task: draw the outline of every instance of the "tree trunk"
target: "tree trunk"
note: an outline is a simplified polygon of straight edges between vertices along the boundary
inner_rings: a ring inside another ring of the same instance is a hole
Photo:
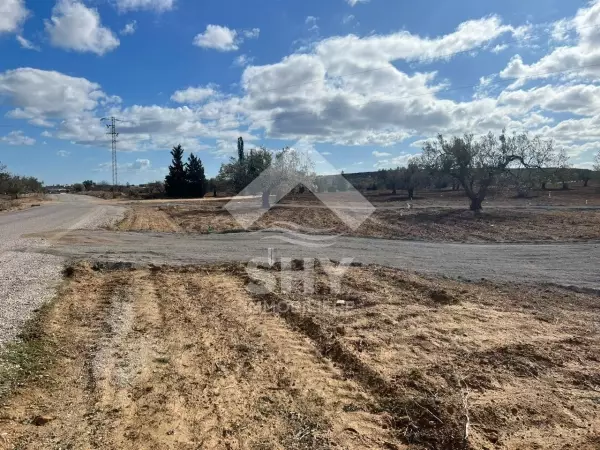
[[[569,188],[568,184],[567,182],[563,182],[562,185],[562,189],[564,190],[568,190]]]
[[[393,186],[392,195],[396,195],[397,194],[397,190],[395,185]]]
[[[483,200],[478,197],[474,197],[472,198],[471,199],[470,210],[476,212],[480,212],[482,209],[482,202]]]
[[[215,186],[213,189],[213,196],[216,197],[217,197],[217,190]]]
[[[407,189],[409,201],[410,200],[412,201],[414,197],[414,188],[409,188],[411,189]]]
[[[588,187],[588,183],[589,181],[587,178],[585,181],[584,179],[584,183],[583,187]]]
[[[546,186],[547,182],[542,182],[541,186],[542,190],[546,190]]]
[[[265,209],[269,209],[270,207],[270,190],[264,190],[262,194],[262,207]]]

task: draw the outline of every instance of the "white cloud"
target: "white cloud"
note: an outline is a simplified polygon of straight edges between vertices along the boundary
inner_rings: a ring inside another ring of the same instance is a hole
[[[502,83],[496,83],[499,74],[482,77],[471,100],[454,100],[462,96],[444,96],[444,89],[453,88],[450,80],[441,78],[428,64],[432,61],[445,62],[457,52],[495,51],[498,38],[510,33],[517,39],[536,39],[540,27],[506,25],[496,16],[461,23],[449,34],[424,37],[405,31],[361,37],[352,35],[313,40],[310,46],[269,64],[245,67],[239,84],[240,96],[219,94],[217,86],[193,86],[173,93],[172,100],[182,104],[177,107],[154,105],[132,105],[124,108],[118,98],[105,94],[99,85],[84,79],[36,69],[22,69],[0,73],[0,97],[13,107],[7,116],[44,126],[53,126],[52,137],[83,145],[107,147],[109,143],[99,117],[112,114],[126,120],[120,125],[119,149],[127,151],[157,149],[168,150],[179,141],[189,151],[207,150],[206,139],[214,140],[213,152],[219,156],[234,154],[236,138],[241,135],[249,143],[264,139],[303,140],[318,143],[373,146],[378,168],[404,165],[413,154],[384,150],[406,140],[413,151],[438,133],[449,134],[500,132],[505,126],[509,131],[525,130],[553,138],[570,152],[584,159],[600,136],[600,87],[583,77],[556,78],[556,82],[546,86],[538,84],[530,89],[512,87],[503,91]],[[558,51],[592,55],[596,52],[585,29],[577,26],[578,39],[572,46],[552,47],[540,61]],[[228,30],[236,35],[221,47],[240,46],[245,31]],[[526,64],[516,55],[509,65],[517,76]],[[237,59],[243,66],[249,63],[249,58],[240,54]],[[412,63],[398,65],[396,60]]]
[[[90,52],[102,55],[116,48],[121,43],[111,30],[101,25],[101,21],[98,10],[86,7],[83,3],[76,0],[59,0],[52,11],[52,16],[50,20],[45,20],[45,28],[49,35],[52,45],[65,49],[81,52]]]
[[[64,157],[66,157],[70,155],[71,153],[65,150],[60,150],[57,152],[57,156]]]
[[[240,67],[244,67],[253,63],[254,58],[249,56],[245,54],[241,54],[234,59],[234,65]]]
[[[354,21],[355,20],[355,16],[351,14],[350,14],[343,16],[342,22],[343,24],[347,24]]]
[[[352,35],[328,38],[316,43],[307,53],[292,54],[275,64],[247,67],[242,77],[242,85],[245,91],[244,104],[254,127],[265,129],[268,136],[275,138],[292,139],[308,137],[317,142],[330,142],[349,145],[392,145],[417,133],[426,135],[443,130],[448,131],[495,126],[511,121],[505,111],[496,108],[494,100],[483,99],[472,102],[461,103],[437,98],[437,92],[444,89],[445,81],[435,83],[436,72],[416,72],[410,75],[397,68],[392,62],[399,60],[416,61],[427,59],[448,59],[450,53],[482,47],[502,34],[515,32],[516,28],[503,24],[497,16],[461,23],[454,32],[439,37],[425,38],[403,31],[386,35],[375,35],[362,38]]]
[[[200,103],[208,99],[217,95],[218,93],[215,85],[210,85],[205,87],[190,87],[184,90],[178,90],[171,96],[171,100],[172,100],[178,103],[187,103],[189,104]]]
[[[8,113],[8,117],[19,119],[24,119],[48,125],[48,120],[56,119],[61,120],[81,115],[96,109],[100,103],[108,98],[102,91],[99,85],[82,78],[73,77],[54,71],[47,71],[30,68],[20,68],[0,73],[0,99],[4,98],[16,108]]]
[[[557,47],[551,52],[532,64],[526,64],[520,55],[515,55],[509,62],[505,69],[500,72],[500,77],[518,79],[509,87],[514,89],[523,85],[527,80],[542,79],[552,77],[574,79],[590,79],[595,80],[600,74],[600,0],[593,0],[588,7],[579,9],[574,18],[569,20],[565,19],[555,23],[552,34],[554,39],[561,40],[566,40],[566,30],[574,29],[577,35],[576,44]]]
[[[17,31],[28,17],[30,12],[26,9],[24,0],[2,0],[0,3],[0,34],[5,33],[13,33]]]
[[[127,163],[118,163],[117,166],[118,171],[123,172],[138,172],[147,171],[151,169],[151,161],[148,159],[137,159],[133,162]],[[96,172],[102,172],[107,171],[112,169],[112,162],[106,162],[98,165]]]
[[[319,26],[317,24],[318,18],[314,16],[307,16],[305,20],[305,24],[309,26],[309,31],[315,31],[315,32],[319,30]]]
[[[244,42],[245,39],[255,39],[259,37],[261,29],[257,28],[239,31],[224,26],[216,25],[207,25],[206,31],[195,36],[193,43],[196,46],[209,49],[213,49],[224,52],[238,50],[240,45]]]
[[[229,29],[229,28],[217,25],[208,25],[204,33],[198,34],[193,41],[194,45],[205,48],[215,49],[219,51],[234,51],[239,49],[238,44],[236,41],[238,34],[236,30]]]
[[[162,12],[173,9],[175,5],[175,0],[114,0],[116,3],[118,9],[122,12],[137,10],[152,10],[158,12]]]
[[[19,43],[21,46],[23,48],[31,50],[40,51],[40,48],[22,36],[17,34],[16,38]]]
[[[260,29],[258,28],[252,28],[254,29],[242,31],[243,36],[248,39],[256,39],[259,37],[260,33]]]
[[[395,157],[388,159],[378,161],[372,166],[379,169],[383,168],[387,168],[406,167],[411,159],[420,155],[414,154],[404,152],[399,155]]]
[[[386,152],[373,151],[372,154],[374,157],[379,158],[390,156],[391,156],[391,154]]]
[[[138,21],[134,20],[131,22],[127,23],[123,29],[120,32],[121,35],[131,35],[135,33],[137,28],[137,22]]]
[[[347,3],[352,7],[359,3],[366,3],[370,1],[371,0],[346,0]]]
[[[551,33],[552,39],[558,42],[563,42],[567,40],[569,36],[570,31],[573,29],[573,25],[572,21],[566,19],[562,19],[552,24],[552,28]]]
[[[506,44],[499,44],[494,47],[493,47],[491,51],[496,54],[497,54],[503,51],[508,48],[508,45]]]
[[[36,144],[36,139],[26,136],[23,132],[19,130],[20,131],[13,131],[9,133],[5,136],[0,139],[0,141],[4,142],[10,145],[17,146],[30,146]]]

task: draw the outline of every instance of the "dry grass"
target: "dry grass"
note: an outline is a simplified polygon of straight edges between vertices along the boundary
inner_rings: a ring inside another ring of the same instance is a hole
[[[46,203],[50,201],[45,195],[41,194],[38,194],[24,197],[17,199],[12,199],[8,197],[4,196],[0,196],[0,212],[9,211],[16,211],[38,206],[41,204]]]
[[[533,448],[598,448],[600,393],[599,305],[596,297],[555,288],[463,283],[419,276],[381,267],[350,267],[344,277],[339,292],[330,291],[325,273],[318,267],[314,293],[276,291],[266,295],[249,295],[244,286],[250,279],[242,266],[136,269],[77,265],[62,295],[40,325],[57,359],[43,377],[31,379],[6,401],[0,413],[0,448],[196,449],[201,448],[277,449],[376,448],[384,449]],[[260,274],[278,274],[269,268]]]
[[[272,208],[253,225],[251,229],[294,229],[305,233],[338,234],[395,239],[410,239],[434,241],[479,242],[527,242],[600,240],[600,211],[590,210],[557,210],[489,209],[479,216],[464,210],[438,208],[416,209],[378,209],[358,230],[351,230],[331,211],[322,207],[281,206]],[[198,206],[175,205],[159,207],[160,220],[155,220],[159,215],[156,207],[135,205],[133,214],[150,227],[137,227],[135,221],[125,221],[118,229],[127,230],[152,229],[156,231],[172,231],[175,226],[184,231],[202,233],[239,231],[240,225],[221,204],[204,205]]]

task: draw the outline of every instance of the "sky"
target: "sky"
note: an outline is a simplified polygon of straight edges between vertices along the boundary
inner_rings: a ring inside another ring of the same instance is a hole
[[[260,146],[275,150],[286,146],[316,150],[329,162],[325,166],[350,173],[400,166],[419,153],[424,141],[440,134],[449,135],[499,133],[502,129],[550,138],[566,149],[574,166],[589,168],[600,146],[600,2],[549,0],[462,0],[456,3],[443,0],[199,0],[0,0],[0,162],[16,173],[36,176],[48,184],[111,180],[110,142],[102,117],[118,117],[118,158],[119,182],[137,184],[164,179],[170,160],[169,150],[178,143],[201,158],[208,176],[217,175],[220,165],[236,153],[236,140],[242,135],[248,149]]]

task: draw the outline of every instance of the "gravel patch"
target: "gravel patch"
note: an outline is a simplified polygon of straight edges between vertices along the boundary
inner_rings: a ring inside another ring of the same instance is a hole
[[[125,208],[82,200],[69,196],[59,203],[22,213],[0,215],[0,348],[16,337],[24,324],[40,306],[55,296],[56,288],[62,279],[62,271],[66,258],[39,252],[52,248],[54,240],[20,238],[23,234],[57,230],[61,230],[65,234],[75,230],[87,230],[107,227],[124,217],[126,210]]]

